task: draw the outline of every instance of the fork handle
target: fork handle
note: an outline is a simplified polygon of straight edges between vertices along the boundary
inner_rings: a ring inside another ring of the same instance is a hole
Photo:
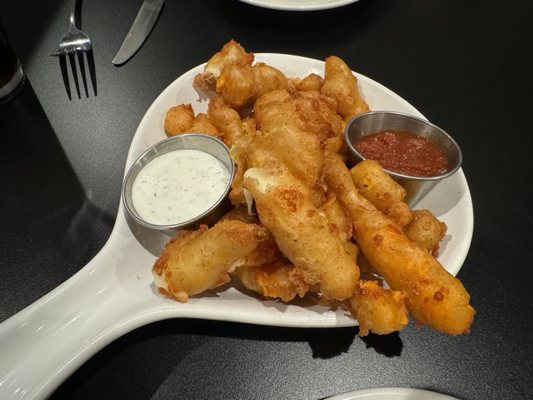
[[[76,14],[79,9],[81,9],[81,0],[75,0],[74,6],[73,7],[71,11],[70,18],[70,24],[75,27],[79,27],[78,26],[76,23]]]

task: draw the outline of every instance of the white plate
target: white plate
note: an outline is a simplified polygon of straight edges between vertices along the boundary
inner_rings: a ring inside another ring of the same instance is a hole
[[[351,392],[331,397],[326,400],[357,400],[361,399],[368,400],[458,400],[457,398],[434,392],[425,390],[408,388],[379,388],[375,389],[369,389]]]
[[[107,243],[95,257],[75,275],[57,288],[22,311],[0,324],[0,398],[45,398],[78,367],[99,350],[118,337],[140,326],[159,320],[171,318],[193,318],[230,321],[276,326],[316,328],[353,326],[358,324],[341,310],[333,311],[318,305],[303,307],[272,300],[262,300],[247,291],[229,285],[190,299],[188,303],[182,303],[160,296],[154,286],[151,268],[168,237],[156,232],[143,229],[127,220],[121,203],[113,230]],[[456,174],[440,183],[418,206],[430,209],[449,226],[439,259],[448,271],[454,275],[458,272],[468,252],[473,230],[473,211],[468,185],[461,169]],[[191,103],[197,112],[207,110],[207,99],[199,95],[193,88],[193,78],[204,69],[201,65],[184,74],[168,86],[153,103],[144,116],[133,138],[126,164],[126,169],[151,145],[165,138],[163,126],[166,112],[170,107],[179,103]],[[358,75],[362,93],[372,109],[399,111],[421,116],[415,108],[390,90],[366,77]],[[292,55],[272,54],[257,54],[256,59],[278,68],[288,76],[304,76],[312,72],[323,75],[324,62]]]
[[[357,2],[358,0],[239,0],[245,3],[260,7],[279,10],[294,11],[312,11],[336,8]]]

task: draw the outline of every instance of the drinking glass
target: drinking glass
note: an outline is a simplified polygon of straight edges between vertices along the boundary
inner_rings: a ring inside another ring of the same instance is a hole
[[[25,77],[20,61],[14,52],[1,25],[0,26],[0,104],[7,102],[17,94],[23,85]]]

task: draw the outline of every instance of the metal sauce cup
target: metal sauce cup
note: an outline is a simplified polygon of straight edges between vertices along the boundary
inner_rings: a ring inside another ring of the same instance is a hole
[[[214,137],[205,134],[191,133],[174,136],[163,140],[148,148],[130,167],[124,179],[122,190],[122,199],[124,207],[128,215],[138,224],[148,229],[166,231],[170,234],[176,230],[189,229],[196,229],[202,224],[211,225],[220,219],[225,213],[229,206],[228,195],[230,191],[234,174],[234,163],[230,156],[229,150],[223,142]],[[218,199],[204,212],[188,220],[174,224],[164,225],[160,225],[148,222],[141,217],[136,210],[132,200],[132,190],[133,184],[137,176],[143,167],[151,161],[159,156],[175,150],[184,150],[182,149],[198,150],[206,153],[216,158],[228,169],[230,178],[224,191]]]
[[[345,142],[350,150],[349,157],[350,167],[365,159],[365,157],[355,149],[355,145],[360,138],[372,134],[384,131],[405,131],[432,141],[445,153],[449,163],[449,168],[444,174],[428,177],[411,176],[387,170],[388,174],[405,188],[407,192],[405,202],[412,208],[440,181],[452,175],[460,168],[462,161],[462,153],[456,141],[441,128],[423,119],[403,113],[384,111],[372,111],[355,116],[347,123],[344,133]]]

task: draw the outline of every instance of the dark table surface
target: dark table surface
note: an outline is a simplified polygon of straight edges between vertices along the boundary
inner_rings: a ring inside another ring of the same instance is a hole
[[[49,57],[66,29],[72,1],[1,0],[0,19],[22,61],[28,78],[22,92],[12,102],[0,106],[0,321],[6,320],[66,280],[93,258],[109,237],[117,211],[124,166],[130,141],[144,113],[160,92],[178,76],[206,60],[232,37],[250,51],[296,54],[321,59],[332,54],[341,56],[355,70],[389,87],[454,136],[464,152],[463,168],[473,197],[475,227],[470,251],[458,275],[470,293],[477,315],[470,333],[454,338],[411,324],[397,335],[358,337],[354,328],[320,329],[292,329],[186,319],[173,319],[147,325],[123,336],[96,354],[55,391],[51,399],[316,399],[363,388],[398,386],[429,389],[465,399],[524,399],[533,397],[533,306],[532,183],[533,115],[533,29],[533,5],[526,1],[396,0],[363,0],[342,8],[312,12],[284,12],[253,7],[235,0],[168,1],[153,32],[136,56],[120,68],[110,63],[140,5],[140,0],[90,0],[82,6],[82,27],[93,40],[98,95],[68,100],[56,58]]]

